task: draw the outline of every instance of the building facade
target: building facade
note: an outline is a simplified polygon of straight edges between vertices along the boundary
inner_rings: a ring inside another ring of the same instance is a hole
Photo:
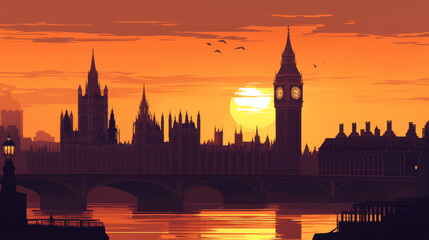
[[[388,121],[386,130],[382,136],[380,130],[376,127],[373,134],[370,127],[370,122],[366,122],[365,129],[361,129],[360,134],[356,131],[356,123],[352,123],[352,132],[347,136],[344,132],[344,128],[343,124],[339,124],[339,132],[335,138],[327,138],[319,149],[319,153],[318,157],[319,163],[319,175],[325,175],[348,176],[417,176],[418,162],[421,157],[422,141],[416,134],[416,126],[411,121],[405,137],[398,137],[393,131],[392,126],[392,122]]]

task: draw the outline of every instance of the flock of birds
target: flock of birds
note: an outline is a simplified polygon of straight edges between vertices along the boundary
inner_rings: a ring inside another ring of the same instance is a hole
[[[245,51],[245,48],[241,46],[239,47],[234,48],[237,50],[241,50]],[[213,52],[216,53],[222,54],[222,52],[218,49],[217,49]],[[219,40],[216,42],[220,42],[226,44],[228,43],[224,40]],[[212,43],[209,42],[205,43],[209,46],[212,46]]]
[[[234,48],[237,50],[241,50],[245,51],[245,48],[242,46]],[[216,53],[222,54],[222,52],[218,49],[217,49],[213,52]],[[226,44],[228,43],[224,40],[219,40],[216,42],[220,42]],[[209,42],[205,43],[209,46],[212,46],[212,43]],[[315,68],[319,67],[315,64],[313,64],[313,67]],[[323,62],[324,65],[327,62]]]

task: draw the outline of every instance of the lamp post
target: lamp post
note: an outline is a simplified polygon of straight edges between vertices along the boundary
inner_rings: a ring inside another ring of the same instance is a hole
[[[14,174],[15,170],[15,168],[13,164],[12,158],[15,154],[15,145],[10,136],[11,135],[8,135],[3,145],[3,153],[6,159],[5,164],[3,168],[3,178],[1,182],[1,192],[8,193],[8,194],[15,193],[16,193],[16,183]]]

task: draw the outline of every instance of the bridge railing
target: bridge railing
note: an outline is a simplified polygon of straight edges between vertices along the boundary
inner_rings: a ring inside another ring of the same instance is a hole
[[[27,224],[30,225],[48,226],[63,227],[102,227],[104,226],[103,222],[102,222],[98,220],[88,220],[68,219],[55,219],[49,220],[51,219],[27,219]]]
[[[339,215],[339,222],[381,222],[383,217],[392,214],[396,213],[398,209],[402,204],[399,202],[367,202],[363,204],[354,204],[351,209],[351,211],[342,211]]]

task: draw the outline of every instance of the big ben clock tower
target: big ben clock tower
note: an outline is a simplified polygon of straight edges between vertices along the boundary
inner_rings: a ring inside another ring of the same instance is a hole
[[[303,86],[302,77],[296,66],[295,55],[292,49],[289,33],[289,26],[286,46],[282,56],[281,66],[276,76],[274,83],[274,100],[276,111],[276,157],[273,170],[281,173],[300,173],[301,145],[301,131],[303,95]]]

